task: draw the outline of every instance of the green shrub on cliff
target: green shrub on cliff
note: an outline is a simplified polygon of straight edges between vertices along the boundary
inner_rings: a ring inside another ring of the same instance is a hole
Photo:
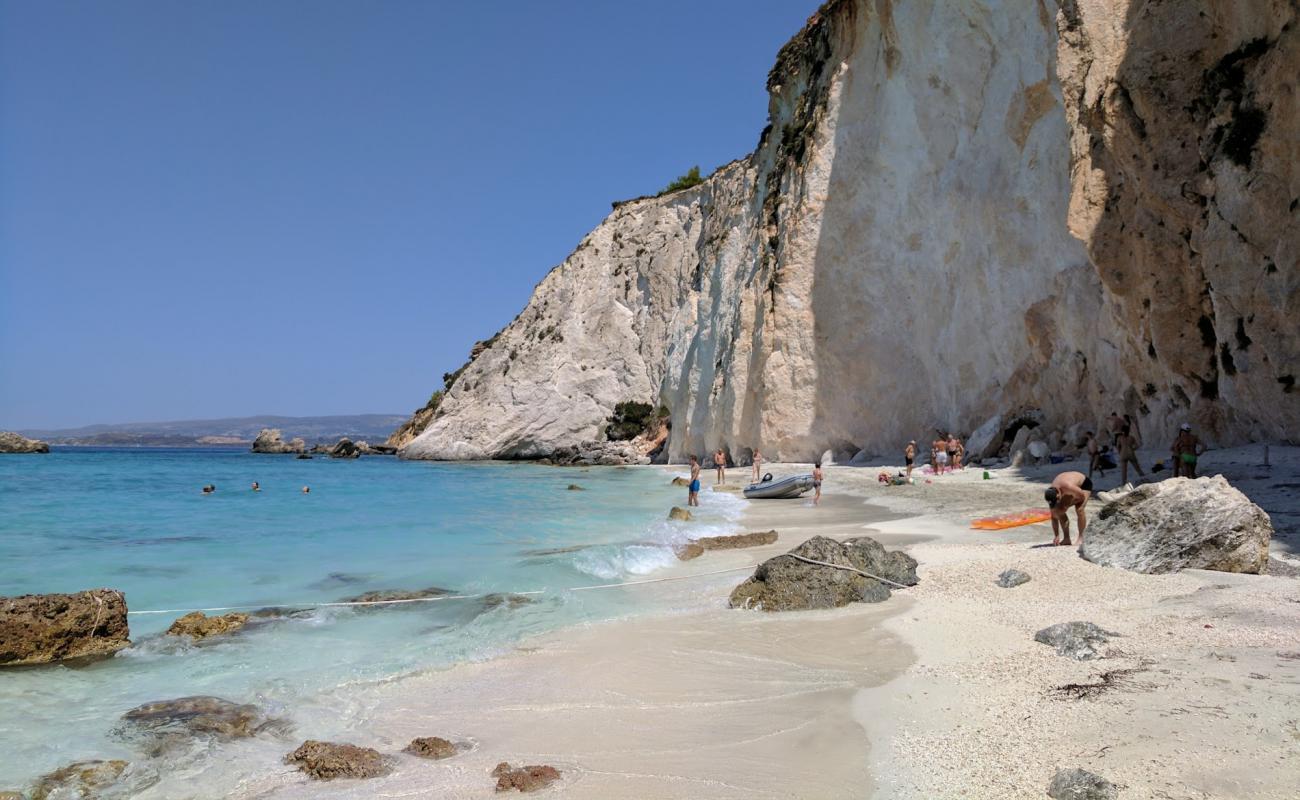
[[[704,178],[700,175],[700,167],[697,165],[692,167],[689,171],[672,182],[663,190],[660,193],[660,195],[667,194],[692,187],[704,182]]]
[[[666,406],[661,406],[656,410],[651,404],[632,401],[625,401],[617,404],[606,428],[607,439],[611,441],[624,441],[633,439],[654,426],[658,425],[670,415]]]

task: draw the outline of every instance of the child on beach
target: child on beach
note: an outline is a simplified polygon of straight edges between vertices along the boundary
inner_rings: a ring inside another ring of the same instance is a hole
[[[821,488],[823,477],[821,461],[814,462],[814,468],[812,474],[815,493],[813,504],[815,506],[819,505],[821,494]]]
[[[916,440],[911,440],[905,449],[906,477],[910,480],[916,454]]]
[[[698,495],[701,487],[700,478],[701,466],[696,456],[690,455],[690,483],[688,489],[688,506],[699,506]]]

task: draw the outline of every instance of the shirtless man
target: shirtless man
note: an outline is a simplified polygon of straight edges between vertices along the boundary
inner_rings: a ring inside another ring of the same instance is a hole
[[[698,496],[701,486],[700,480],[701,466],[698,459],[695,455],[690,455],[690,481],[688,489],[688,506],[699,506]]]
[[[1109,435],[1109,444],[1115,444],[1117,438],[1124,426],[1124,420],[1117,412],[1113,412],[1107,419],[1105,424],[1106,430]]]
[[[1145,477],[1145,473],[1139,463],[1136,455],[1137,441],[1130,427],[1126,426],[1120,433],[1116,441],[1121,472],[1121,485],[1127,484],[1128,467],[1130,462],[1140,476]]]
[[[961,457],[963,452],[961,442],[955,434],[950,434],[947,444],[947,450],[950,462],[950,469],[955,471],[961,469]]]
[[[1090,459],[1088,476],[1089,480],[1094,470],[1104,477],[1104,471],[1100,466],[1100,447],[1096,437],[1092,431],[1088,431],[1086,435],[1086,448]]]
[[[753,454],[753,474],[752,481],[756,483],[760,481],[760,476],[762,460],[762,455],[760,451],[756,449]]]
[[[949,460],[947,449],[947,439],[941,432],[939,436],[932,444],[934,455],[936,475],[941,475],[945,466],[948,464]]]
[[[819,505],[821,496],[821,489],[823,478],[822,462],[818,461],[814,465],[812,475],[815,494],[813,501],[814,506]]]
[[[1183,423],[1171,449],[1174,463],[1174,477],[1196,478],[1196,467],[1198,459],[1205,449],[1198,437],[1193,434],[1189,423]]]
[[[1090,497],[1092,486],[1091,479],[1079,472],[1070,471],[1059,474],[1044,494],[1050,511],[1054,536],[1053,545],[1071,545],[1070,526],[1067,512],[1070,507],[1076,508],[1079,546],[1082,546],[1086,521],[1085,507]],[[1064,537],[1062,541],[1062,530]]]
[[[726,456],[720,447],[714,454],[713,458],[716,470],[717,476],[716,484],[721,484],[725,483],[725,476]]]
[[[916,440],[911,440],[905,449],[906,477],[910,480],[916,454]]]

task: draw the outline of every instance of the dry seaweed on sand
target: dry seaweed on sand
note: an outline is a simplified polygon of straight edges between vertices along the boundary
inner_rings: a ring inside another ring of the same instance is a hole
[[[1107,670],[1099,674],[1096,680],[1091,682],[1073,683],[1052,687],[1047,694],[1054,699],[1067,700],[1076,700],[1091,699],[1112,691],[1136,691],[1146,688],[1146,684],[1135,680],[1134,676],[1146,671],[1153,662],[1145,659],[1135,666]]]

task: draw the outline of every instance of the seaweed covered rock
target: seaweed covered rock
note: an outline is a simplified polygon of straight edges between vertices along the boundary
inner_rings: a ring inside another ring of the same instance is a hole
[[[239,704],[214,696],[189,696],[143,704],[126,712],[121,719],[126,723],[123,734],[148,742],[155,751],[195,738],[226,741],[251,737],[263,732],[282,733],[288,730],[289,724],[285,720],[267,716],[256,706],[249,704]]]
[[[250,617],[246,613],[233,612],[223,615],[210,617],[200,611],[195,611],[176,619],[165,633],[171,636],[186,635],[197,641],[208,637],[228,634],[237,631],[246,625]]]
[[[842,543],[817,535],[785,554],[771,558],[759,565],[753,576],[736,588],[729,597],[732,608],[755,608],[766,611],[806,610],[840,607],[852,602],[880,602],[890,597],[891,584],[909,586],[917,583],[916,561],[901,551],[888,551],[871,537],[859,537]]]
[[[392,767],[391,761],[376,750],[345,743],[334,743],[307,739],[301,746],[285,757],[285,763],[293,765],[313,779],[327,781],[341,778],[360,779],[379,777],[388,774]]]
[[[1167,573],[1187,568],[1246,573],[1265,573],[1273,530],[1270,516],[1220,476],[1195,478],[1174,478],[1138,487],[1104,506],[1089,526],[1080,553],[1087,561],[1143,573]]]
[[[530,792],[545,788],[561,778],[560,770],[548,765],[530,765],[513,768],[506,762],[501,762],[494,769],[491,774],[497,778],[496,791],[501,792],[516,790],[522,792]]]
[[[111,589],[96,589],[70,594],[27,595],[0,598],[0,666],[49,663],[80,658],[109,655],[130,645],[126,603],[122,592]]]

